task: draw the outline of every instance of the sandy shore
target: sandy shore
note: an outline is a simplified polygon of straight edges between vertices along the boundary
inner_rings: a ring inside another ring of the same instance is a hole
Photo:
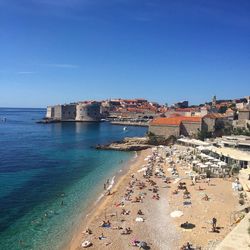
[[[211,178],[209,185],[206,179],[197,181],[197,182],[193,187],[191,179],[185,179],[181,181],[187,182],[186,183],[187,188],[190,193],[190,199],[187,200],[191,202],[191,204],[187,206],[183,206],[184,199],[183,198],[183,192],[173,195],[172,192],[176,189],[178,184],[170,184],[168,199],[172,210],[180,210],[184,212],[183,216],[179,218],[175,218],[175,224],[178,231],[181,235],[180,245],[190,242],[195,246],[199,246],[203,249],[215,249],[215,247],[232,229],[236,225],[232,225],[234,221],[233,214],[238,208],[238,193],[232,191],[232,179]],[[180,224],[187,221],[195,225],[195,227],[191,230],[184,230],[180,228]],[[217,233],[213,233],[211,223],[213,217],[217,218],[217,226],[220,228]],[[180,176],[185,176],[186,167],[180,164],[177,164],[177,168]],[[206,194],[209,199],[208,201],[203,199]]]
[[[224,238],[227,233],[232,229],[231,224],[231,214],[235,209],[237,205],[237,199],[236,194],[233,194],[230,180],[212,179],[209,185],[200,180],[195,186],[191,186],[191,180],[185,179],[186,184],[191,197],[191,205],[184,206],[183,192],[181,191],[177,194],[171,194],[177,187],[173,180],[168,184],[161,178],[153,176],[150,179],[154,181],[157,188],[160,199],[152,199],[153,194],[152,187],[143,176],[143,172],[138,172],[145,164],[145,157],[152,154],[152,149],[147,149],[139,153],[137,158],[130,167],[127,173],[121,177],[112,190],[112,194],[104,198],[93,210],[84,222],[80,230],[72,240],[68,249],[74,250],[79,249],[83,249],[80,244],[87,239],[94,244],[87,249],[131,249],[131,242],[135,239],[147,242],[151,249],[160,249],[164,250],[173,249],[180,249],[183,243],[190,242],[195,246],[199,246],[203,249],[214,249],[214,245]],[[132,188],[131,201],[140,195],[142,196],[142,202],[135,202],[124,200],[124,196],[131,180],[135,182]],[[211,233],[211,221],[212,217],[216,217],[220,228],[219,233]],[[179,224],[187,221],[195,224],[195,228],[183,231]],[[170,213],[175,210],[180,210],[184,213],[182,217],[178,218],[171,218]],[[159,165],[164,171],[167,176],[172,176],[167,170],[169,166],[165,161]],[[176,165],[179,172],[180,176],[184,176],[185,169],[180,165]],[[111,226],[107,228],[101,227],[102,222],[110,220]],[[132,232],[127,235],[122,235],[121,232],[130,226]],[[142,217],[145,222],[135,222],[136,217]],[[89,235],[83,232],[89,227],[93,233]],[[141,189],[137,184],[143,182],[146,186]],[[208,195],[209,201],[202,200],[204,194]],[[130,215],[122,215],[121,213],[124,208]],[[144,212],[142,216],[137,215],[139,208]],[[101,240],[97,238],[103,234],[105,238]],[[124,205],[116,205],[124,201]],[[130,178],[133,173],[135,178]],[[119,231],[118,227],[122,227]]]

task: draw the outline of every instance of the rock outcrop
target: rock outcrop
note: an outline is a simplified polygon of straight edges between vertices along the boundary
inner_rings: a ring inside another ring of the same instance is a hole
[[[138,151],[146,149],[151,147],[153,146],[149,145],[149,139],[146,137],[135,137],[131,138],[125,137],[124,140],[116,142],[111,143],[106,145],[98,145],[97,144],[96,149],[110,150],[127,151]]]

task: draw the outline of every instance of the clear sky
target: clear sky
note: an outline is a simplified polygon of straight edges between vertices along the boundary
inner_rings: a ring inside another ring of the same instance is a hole
[[[250,0],[244,0],[0,0],[0,106],[17,107],[44,107],[51,104],[63,103],[88,99],[106,99],[112,97],[132,98],[139,97],[162,103],[166,102],[170,104],[176,101],[186,99],[195,104],[210,100],[215,93],[220,98],[235,98],[250,95]]]

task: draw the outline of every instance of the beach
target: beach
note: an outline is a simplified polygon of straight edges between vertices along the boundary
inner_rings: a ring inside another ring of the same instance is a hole
[[[83,242],[91,244],[88,249],[131,249],[134,243],[143,241],[152,249],[180,249],[183,244],[190,242],[194,247],[204,249],[212,249],[233,229],[232,220],[232,213],[237,209],[237,195],[232,191],[231,184],[231,180],[213,178],[208,182],[205,180],[199,180],[193,185],[192,180],[185,175],[187,168],[184,163],[176,163],[176,169],[181,181],[185,183],[189,193],[188,198],[184,198],[184,194],[182,190],[178,190],[177,194],[173,193],[177,189],[178,183],[170,171],[170,165],[165,156],[165,151],[158,147],[141,151],[135,161],[130,165],[128,170],[118,181],[110,191],[110,195],[105,196],[100,202],[93,207],[90,214],[85,219],[72,240],[68,249],[74,250],[79,249],[84,249],[81,245]],[[211,220],[215,217],[217,221],[218,232],[211,232],[212,225]],[[179,226],[186,222],[194,225],[193,229],[185,229]],[[182,216],[173,218],[169,215],[175,211],[181,211]],[[185,150],[184,146],[177,150]],[[173,155],[172,160],[178,162]],[[208,200],[203,199],[206,194]],[[85,231],[90,228],[91,233]],[[142,214],[137,214],[140,209]],[[152,171],[152,174],[146,175]]]

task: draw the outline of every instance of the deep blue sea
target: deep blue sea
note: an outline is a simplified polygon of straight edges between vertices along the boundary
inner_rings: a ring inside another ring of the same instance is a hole
[[[129,127],[128,131],[123,131],[123,127],[112,125],[106,122],[102,123],[69,123],[39,124],[35,122],[45,116],[45,109],[20,109],[0,108],[0,250],[25,249],[59,249],[69,242],[74,232],[87,209],[101,195],[104,181],[117,175],[124,165],[134,157],[134,153],[110,151],[97,151],[92,146],[122,139],[126,136],[141,136],[145,134],[147,128],[137,127]],[[6,117],[6,122],[2,121],[2,117]]]

